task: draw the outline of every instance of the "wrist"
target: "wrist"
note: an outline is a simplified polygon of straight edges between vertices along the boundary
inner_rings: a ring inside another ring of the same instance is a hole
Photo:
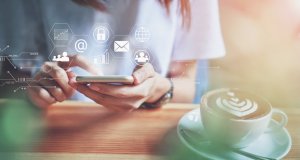
[[[167,78],[163,77],[158,74],[156,74],[156,75],[152,91],[151,90],[151,95],[149,97],[145,102],[148,103],[154,103],[156,102],[170,90],[171,86],[170,82]]]

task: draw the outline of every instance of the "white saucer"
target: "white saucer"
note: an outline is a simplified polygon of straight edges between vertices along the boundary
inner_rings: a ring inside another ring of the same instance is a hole
[[[205,132],[201,122],[200,112],[199,108],[185,114],[180,120],[177,127],[177,132],[179,137],[183,144],[203,157],[211,159],[232,159],[230,160],[239,159],[249,159],[246,157],[230,151],[224,152],[219,152],[213,149],[212,144],[203,145],[196,147],[188,142],[180,131],[182,129],[188,133],[200,133],[198,134],[188,134],[193,139],[199,139],[200,142],[204,138],[200,136]],[[284,127],[283,129],[275,132],[265,133],[258,138],[257,140],[247,147],[241,150],[252,153],[258,155],[278,159],[282,159],[290,151],[292,143],[291,138],[287,130]],[[270,124],[271,127],[278,124],[273,119]]]

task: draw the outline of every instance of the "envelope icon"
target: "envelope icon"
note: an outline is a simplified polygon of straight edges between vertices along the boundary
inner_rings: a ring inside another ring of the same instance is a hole
[[[129,41],[114,41],[114,52],[129,52],[129,48],[130,46]]]

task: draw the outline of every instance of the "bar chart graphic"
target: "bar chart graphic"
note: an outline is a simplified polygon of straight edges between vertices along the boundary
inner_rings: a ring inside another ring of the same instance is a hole
[[[4,62],[6,58],[5,56],[0,56],[0,62]]]
[[[110,56],[109,58],[109,52],[105,52],[104,54],[100,55],[99,56],[94,58],[93,60],[94,64],[109,64],[109,60]]]

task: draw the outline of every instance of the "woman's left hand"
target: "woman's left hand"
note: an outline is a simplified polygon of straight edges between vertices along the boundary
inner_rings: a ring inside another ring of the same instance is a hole
[[[155,72],[153,66],[149,63],[142,66],[138,66],[135,70],[132,75],[134,79],[134,85],[116,85],[100,83],[92,83],[88,85],[76,83],[75,78],[74,80],[75,74],[73,73],[69,74],[70,81],[69,84],[77,90],[97,103],[109,109],[116,111],[130,111],[138,108],[145,102],[151,103],[156,101],[168,91],[171,85],[167,79],[161,76]]]

